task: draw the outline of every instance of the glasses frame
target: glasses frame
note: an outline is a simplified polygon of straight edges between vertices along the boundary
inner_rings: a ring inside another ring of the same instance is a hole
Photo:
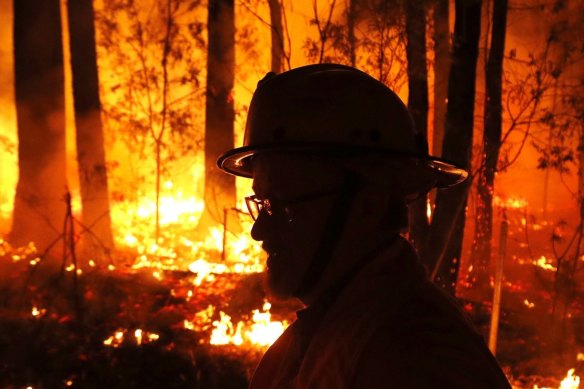
[[[271,217],[280,213],[276,208],[281,208],[282,213],[288,222],[293,222],[293,214],[290,206],[314,200],[335,194],[339,192],[340,188],[334,188],[321,191],[308,193],[303,195],[288,199],[267,198],[262,198],[254,194],[244,198],[248,212],[254,221],[258,221],[257,220],[264,210],[267,215]]]

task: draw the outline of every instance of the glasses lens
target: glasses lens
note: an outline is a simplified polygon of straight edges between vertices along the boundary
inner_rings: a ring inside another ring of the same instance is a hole
[[[248,211],[250,215],[254,221],[257,220],[258,217],[261,211],[261,201],[260,201],[254,196],[250,196],[245,198]]]
[[[266,214],[269,216],[284,217],[287,221],[291,221],[292,216],[290,209],[286,206],[280,205],[274,206],[269,199],[260,199],[255,196],[249,196],[245,198],[246,206],[250,215],[254,221],[258,219],[259,215],[265,210]]]

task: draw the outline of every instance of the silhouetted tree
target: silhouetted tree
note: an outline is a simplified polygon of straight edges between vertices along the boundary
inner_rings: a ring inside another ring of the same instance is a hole
[[[455,25],[452,56],[452,63],[449,78],[447,115],[442,157],[470,170],[471,164],[475,91],[475,79],[481,21],[481,0],[455,0]],[[432,279],[454,295],[460,261],[465,220],[465,211],[469,181],[465,184],[437,192],[436,206],[431,225],[428,243],[428,253],[426,257],[428,268],[432,270]]]
[[[64,199],[66,191],[65,158],[64,83],[63,55],[60,8],[58,0],[14,0],[14,43],[15,95],[18,129],[18,157],[19,175],[14,206],[12,228],[9,240],[18,245],[33,241],[42,252],[61,234],[66,210]]]
[[[268,0],[269,10],[270,8],[271,46],[271,71],[278,73],[282,71],[284,63],[284,36],[282,20],[282,7],[279,0]]]
[[[434,32],[433,36],[434,62],[433,66],[434,72],[434,84],[433,93],[434,97],[433,118],[432,155],[441,157],[446,115],[448,84],[448,78],[450,66],[450,41],[449,18],[449,0],[434,0],[433,15],[433,22]]]
[[[68,1],[68,16],[70,36],[71,66],[72,72],[76,135],[77,155],[82,208],[82,222],[85,229],[83,233],[83,247],[88,250],[92,257],[99,253],[98,248],[102,247],[107,250],[113,249],[113,240],[111,226],[107,172],[105,153],[104,137],[101,118],[101,104],[99,94],[99,86],[95,40],[94,17],[93,5],[91,0]]]
[[[490,282],[489,267],[491,256],[493,221],[493,195],[502,134],[502,97],[503,63],[505,47],[507,11],[508,5],[507,0],[495,0],[492,15],[492,23],[491,42],[485,71],[486,93],[484,104],[484,120],[483,145],[481,167],[478,173],[475,229],[471,257],[472,270],[469,279],[480,290],[488,289]]]
[[[428,80],[426,48],[426,3],[421,1],[417,2],[408,1],[405,5],[405,21],[408,86],[408,107],[411,113],[417,131],[423,134],[424,138],[427,139],[428,105]],[[424,256],[425,246],[429,225],[426,210],[427,195],[424,195],[410,204],[410,238],[420,254]]]
[[[234,4],[233,0],[209,0],[208,7],[208,42],[205,137],[205,211],[201,222],[201,226],[224,221],[224,211],[236,207],[235,178],[220,171],[216,166],[216,161],[221,153],[234,147],[234,112],[233,95],[235,64],[235,35]]]

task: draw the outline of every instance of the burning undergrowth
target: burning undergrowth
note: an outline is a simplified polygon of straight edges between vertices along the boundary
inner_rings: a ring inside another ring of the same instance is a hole
[[[212,269],[204,274],[191,271],[103,264],[88,261],[88,266],[75,270],[65,263],[57,265],[38,257],[33,247],[12,248],[2,240],[0,251],[0,265],[3,270],[0,283],[0,387],[165,387],[232,388],[246,387],[249,377],[266,346],[272,343],[291,319],[295,307],[268,303],[264,294],[260,274],[252,272],[242,273],[227,271],[212,273]]]

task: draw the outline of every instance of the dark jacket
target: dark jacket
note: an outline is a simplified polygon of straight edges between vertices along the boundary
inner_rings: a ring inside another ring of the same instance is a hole
[[[412,247],[401,236],[392,245],[363,267],[337,295],[317,302],[306,309],[298,312],[298,318],[267,351],[257,369],[250,385],[250,389],[318,388],[327,389],[356,388],[398,388],[402,389],[443,388],[455,389],[510,388],[508,381],[480,335],[473,329],[456,302],[428,281]]]

